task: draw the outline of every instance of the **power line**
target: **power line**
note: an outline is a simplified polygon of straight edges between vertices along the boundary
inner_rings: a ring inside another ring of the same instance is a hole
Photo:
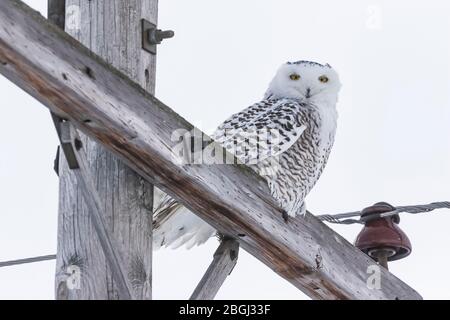
[[[0,262],[0,268],[2,267],[6,267],[18,265],[33,263],[45,261],[52,260],[56,259],[56,255],[45,255],[47,256],[43,256],[28,258],[23,259],[8,261],[4,262]]]
[[[377,219],[384,218],[402,213],[408,213],[415,214],[428,212],[432,211],[436,209],[441,209],[445,208],[450,209],[450,202],[445,201],[443,202],[434,202],[429,204],[423,205],[399,206],[394,210],[387,212],[375,214],[372,214],[366,217],[361,217],[362,212],[361,211],[357,211],[332,215],[319,215],[316,217],[323,221],[331,223],[340,224],[353,224],[355,223],[364,224],[365,222]],[[359,219],[350,219],[353,217],[360,217]]]
[[[450,202],[445,201],[443,202],[435,202],[424,205],[414,205],[393,207],[396,209],[389,212],[380,213],[376,214],[372,214],[367,217],[361,217],[362,211],[356,211],[331,215],[319,215],[316,217],[325,222],[339,224],[363,224],[368,221],[376,219],[384,218],[402,213],[406,213],[415,214],[429,212],[437,209],[441,209],[445,208],[450,209]],[[0,262],[0,267],[6,267],[25,264],[47,261],[56,259],[56,255],[48,255],[44,256],[8,261],[4,262]],[[351,219],[354,217],[359,217],[359,219]]]

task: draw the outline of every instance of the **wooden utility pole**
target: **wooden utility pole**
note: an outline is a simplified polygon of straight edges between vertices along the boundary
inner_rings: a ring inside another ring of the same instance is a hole
[[[174,130],[193,131],[193,126],[165,105],[52,24],[19,0],[1,0],[0,5],[0,73],[37,99],[59,117],[71,120],[68,127],[66,122],[61,127],[61,143],[71,147],[80,168],[71,171],[93,192],[77,192],[77,199],[64,200],[63,214],[60,218],[60,255],[58,265],[61,277],[74,278],[66,272],[76,273],[77,268],[66,269],[60,264],[82,268],[81,293],[73,290],[57,296],[61,298],[95,297],[102,298],[115,297],[116,289],[106,286],[111,283],[112,273],[105,273],[106,260],[116,270],[123,270],[122,258],[116,253],[125,251],[113,244],[118,239],[130,257],[126,257],[129,271],[121,283],[122,292],[129,288],[129,282],[136,288],[144,287],[150,276],[148,260],[135,259],[136,255],[146,253],[151,244],[142,229],[148,225],[148,210],[139,215],[122,211],[119,219],[101,213],[111,210],[110,181],[100,169],[112,161],[110,154],[104,154],[105,159],[94,157],[98,153],[85,152],[86,145],[78,140],[75,128],[97,141],[125,162],[143,177],[174,197],[225,236],[239,241],[240,247],[256,257],[274,271],[314,299],[421,299],[419,294],[384,268],[373,271],[374,261],[316,218],[309,214],[285,222],[280,209],[271,196],[266,181],[242,165],[182,165],[182,157],[175,149],[179,142],[172,139]],[[65,172],[62,196],[72,198],[73,176]],[[78,211],[82,197],[87,199],[88,204],[94,209],[89,220],[86,211]],[[95,234],[102,240],[100,246],[113,254],[104,259]],[[381,287],[375,289],[370,283],[373,277],[380,280]],[[216,257],[210,270],[219,270],[220,260]],[[123,224],[123,220],[134,221],[136,215],[142,224]],[[209,271],[204,279],[220,279]],[[137,226],[130,232],[123,231],[123,226]],[[88,175],[87,169],[97,169],[96,176]],[[112,229],[117,237],[110,237],[107,229]],[[136,185],[132,185],[128,191],[133,195]],[[110,295],[103,294],[97,288],[104,288]],[[59,288],[67,288],[61,279]],[[91,143],[87,151],[95,150]],[[128,199],[117,199],[128,204]],[[70,287],[77,287],[75,280]],[[101,190],[101,197],[95,189]],[[92,167],[93,159],[97,161]]]
[[[132,299],[151,299],[152,255],[152,221],[153,187],[104,148],[85,136],[81,136],[82,145],[87,152],[87,161],[93,183],[98,192],[101,207],[99,213],[106,226],[111,234],[115,244],[122,247],[118,251],[124,257],[119,257],[123,264],[126,280],[132,284]],[[128,295],[122,296],[115,279],[111,264],[105,254],[112,254],[105,252],[90,216],[94,207],[82,196],[91,190],[83,190],[75,174],[68,167],[65,157],[61,154],[59,167],[60,183],[56,293],[56,299],[128,299]],[[66,32],[125,74],[148,92],[154,94],[156,56],[142,50],[141,19],[146,19],[156,24],[157,16],[157,0],[65,0],[66,17]],[[79,284],[75,286],[67,286],[67,280],[72,281],[71,277],[79,277]],[[53,4],[49,8],[61,8],[61,4],[64,0],[50,0]],[[91,69],[84,70],[95,82],[95,76]]]

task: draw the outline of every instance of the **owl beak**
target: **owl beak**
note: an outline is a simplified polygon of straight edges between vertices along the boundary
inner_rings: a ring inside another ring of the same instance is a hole
[[[311,96],[311,89],[309,88],[307,88],[305,97],[308,98],[312,97]]]

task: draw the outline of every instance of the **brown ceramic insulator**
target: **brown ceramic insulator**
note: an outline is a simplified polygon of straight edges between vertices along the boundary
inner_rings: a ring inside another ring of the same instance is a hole
[[[398,224],[400,219],[398,215],[394,215],[394,216],[367,221],[363,229],[356,238],[355,246],[367,254],[372,257],[376,257],[377,253],[381,251],[390,252],[390,253],[386,260],[391,261],[401,259],[407,256],[411,253],[412,247],[410,241],[404,232],[399,228]],[[395,208],[387,203],[381,202],[363,210],[361,216],[366,217],[369,215],[393,211]]]

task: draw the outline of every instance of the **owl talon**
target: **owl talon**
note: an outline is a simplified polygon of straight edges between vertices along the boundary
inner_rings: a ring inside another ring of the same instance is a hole
[[[288,223],[289,219],[289,216],[287,212],[283,210],[282,215],[283,218],[286,223]]]

